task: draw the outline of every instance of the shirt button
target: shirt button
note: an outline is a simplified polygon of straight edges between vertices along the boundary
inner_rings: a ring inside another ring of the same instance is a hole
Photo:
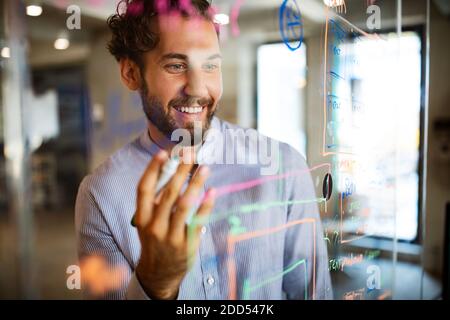
[[[208,276],[207,281],[207,282],[209,285],[213,285],[215,283],[215,279],[211,276]]]
[[[207,230],[208,229],[204,226],[201,228],[201,232],[203,235],[206,234]]]

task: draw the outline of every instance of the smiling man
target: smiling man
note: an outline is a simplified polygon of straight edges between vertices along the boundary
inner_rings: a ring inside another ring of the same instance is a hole
[[[138,138],[119,150],[81,183],[76,204],[76,224],[80,263],[91,267],[81,271],[105,282],[93,288],[89,282],[84,284],[86,295],[91,298],[124,299],[224,299],[232,298],[271,299],[326,299],[332,296],[326,247],[323,238],[316,197],[309,170],[303,158],[289,146],[259,135],[255,130],[245,130],[214,117],[223,91],[218,27],[213,23],[213,13],[207,0],[177,1],[128,0],[120,2],[117,14],[109,18],[108,23],[113,35],[108,48],[118,61],[122,80],[128,89],[139,92],[149,128]],[[195,161],[183,161],[161,192],[156,193],[156,185],[170,154],[180,142],[176,133],[180,131],[190,138],[183,142],[183,155],[193,151],[196,161],[199,151],[210,156],[209,165],[197,165]],[[261,175],[262,164],[256,153],[264,147],[259,142],[277,146],[276,152],[270,155],[279,161],[278,170],[270,176]],[[115,270],[114,277],[100,276],[106,272],[84,262],[101,258],[110,270]],[[224,152],[229,160],[244,154],[255,161],[222,161]],[[193,223],[187,224],[188,218],[193,212]],[[135,228],[129,223],[134,216]],[[220,136],[220,144],[213,137]]]

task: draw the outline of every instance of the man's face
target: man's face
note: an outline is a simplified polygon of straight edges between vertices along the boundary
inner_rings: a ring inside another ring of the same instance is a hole
[[[203,135],[208,128],[222,94],[221,58],[218,39],[213,23],[203,19],[192,19],[178,18],[175,26],[172,20],[168,26],[164,18],[159,18],[159,33],[160,41],[155,49],[144,55],[145,70],[143,72],[143,82],[140,89],[145,112],[150,121],[169,139],[174,130],[183,128],[189,130],[193,141],[194,137],[194,122],[201,122]]]

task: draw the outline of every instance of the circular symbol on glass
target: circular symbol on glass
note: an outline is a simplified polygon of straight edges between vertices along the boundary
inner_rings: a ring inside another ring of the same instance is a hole
[[[279,23],[281,36],[283,41],[290,50],[294,51],[300,48],[302,44],[303,40],[304,33],[303,28],[303,21],[299,7],[295,0],[285,0],[281,6],[279,12]]]

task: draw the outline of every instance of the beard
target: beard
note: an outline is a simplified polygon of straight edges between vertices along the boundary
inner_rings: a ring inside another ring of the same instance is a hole
[[[148,120],[168,139],[175,143],[182,143],[183,145],[194,146],[195,144],[204,140],[206,132],[210,128],[212,119],[215,115],[214,100],[209,98],[196,98],[189,96],[179,96],[173,99],[168,103],[167,110],[166,109],[161,101],[155,96],[150,95],[147,84],[144,82],[140,90],[140,94],[144,112]],[[207,113],[206,120],[202,122],[201,130],[195,127],[195,122],[187,123],[184,127],[180,127],[171,113],[174,106],[180,106],[180,105],[189,107],[195,105],[205,106]],[[183,129],[189,131],[190,141],[172,141],[172,133],[178,129]]]

